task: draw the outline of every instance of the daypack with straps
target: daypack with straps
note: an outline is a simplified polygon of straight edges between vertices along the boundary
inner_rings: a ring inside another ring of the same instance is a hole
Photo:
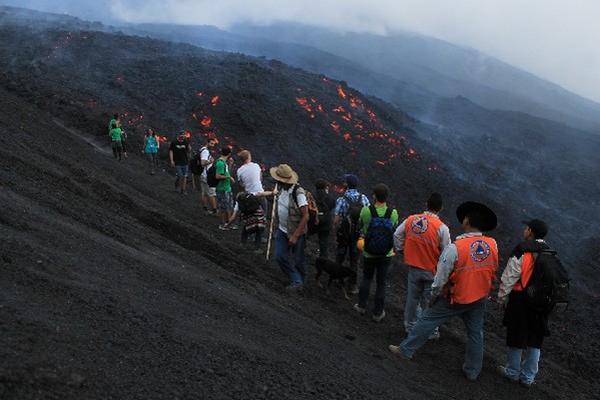
[[[216,162],[215,161],[207,170],[207,183],[210,188],[213,188],[217,186],[219,181],[216,177],[216,165],[215,167]]]
[[[570,282],[568,273],[554,250],[548,248],[538,251],[531,277],[525,289],[525,296],[527,305],[531,310],[543,313],[549,313],[554,309],[555,305],[560,304],[566,308],[569,302]]]
[[[374,256],[385,256],[392,250],[394,243],[393,237],[394,229],[391,217],[393,210],[391,207],[387,207],[385,214],[380,218],[374,205],[370,205],[369,210],[371,214],[371,220],[366,233],[364,241],[364,251]]]
[[[238,206],[241,214],[246,215],[250,215],[256,212],[261,206],[258,197],[250,193],[246,192],[241,192],[237,197]]]
[[[314,197],[311,192],[304,190],[307,201],[308,208],[309,218],[307,225],[307,231],[308,235],[312,235],[318,231],[319,219],[318,215],[319,211]],[[297,191],[300,185],[294,185],[292,192],[292,196],[294,201],[298,206]]]
[[[342,196],[348,205],[348,209],[345,218],[342,219],[337,235],[338,243],[347,245],[357,240],[359,236],[360,227],[359,220],[361,211],[363,207],[362,194],[359,193],[356,199],[352,199],[349,195]]]
[[[200,153],[198,153],[191,159],[190,163],[190,167],[191,171],[194,175],[198,175],[201,174],[203,169],[201,164],[201,160]]]

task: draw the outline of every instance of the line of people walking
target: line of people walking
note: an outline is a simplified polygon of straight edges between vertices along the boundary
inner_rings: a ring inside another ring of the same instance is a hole
[[[187,194],[186,183],[191,168],[193,185],[199,177],[200,203],[206,213],[219,217],[218,229],[225,231],[241,229],[241,243],[245,245],[252,238],[253,252],[263,255],[266,242],[266,256],[269,260],[271,244],[276,262],[288,280],[287,291],[300,293],[307,283],[306,245],[309,234],[317,237],[319,257],[329,258],[331,237],[335,237],[335,263],[340,266],[347,263],[351,272],[346,283],[348,293],[359,296],[352,309],[360,315],[366,315],[373,279],[375,286],[371,317],[377,323],[386,317],[385,302],[389,271],[394,256],[402,256],[407,269],[407,286],[403,326],[406,336],[398,345],[389,345],[389,351],[403,359],[411,359],[427,341],[440,338],[440,325],[454,317],[461,317],[467,331],[465,357],[462,369],[467,380],[475,381],[481,373],[484,350],[483,330],[485,311],[495,284],[499,260],[498,246],[494,238],[486,234],[497,227],[497,215],[484,204],[468,201],[459,205],[455,214],[463,232],[452,241],[449,228],[438,215],[445,208],[440,193],[432,193],[425,203],[425,210],[400,220],[398,211],[387,204],[391,189],[381,183],[374,186],[369,196],[359,191],[359,178],[353,174],[344,174],[342,191],[336,199],[327,180],[317,180],[313,193],[300,185],[298,173],[286,163],[270,168],[269,174],[276,184],[272,190],[265,191],[262,180],[262,168],[253,161],[251,151],[245,150],[237,154],[242,163],[234,177],[232,149],[224,146],[215,159],[216,138],[209,137],[195,155],[182,132],[169,146],[169,161],[176,171],[175,187],[182,194]],[[499,292],[494,300],[504,308],[504,324],[507,329],[507,362],[497,368],[502,377],[528,387],[535,381],[544,337],[549,335],[548,318],[555,305],[568,301],[568,275],[554,251],[543,241],[549,229],[542,220],[524,221],[523,239],[513,252],[501,276]],[[159,142],[150,128],[144,138],[144,150],[151,162],[151,174],[156,170]],[[123,139],[117,117],[109,123],[115,158],[121,159]],[[240,189],[234,198],[233,186],[237,181]],[[268,197],[275,198],[270,212]],[[359,264],[363,265],[359,283]]]

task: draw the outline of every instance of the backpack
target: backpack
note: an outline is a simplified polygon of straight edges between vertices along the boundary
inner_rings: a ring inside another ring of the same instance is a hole
[[[309,219],[307,225],[307,230],[308,236],[318,232],[318,228],[319,220],[318,213],[319,211],[315,201],[314,197],[311,192],[305,190],[305,194],[307,201],[308,207]],[[299,185],[294,185],[292,196],[297,206],[298,205],[297,192]]]
[[[556,304],[565,304],[565,309],[569,302],[570,281],[568,273],[558,257],[556,251],[549,249],[539,250],[531,277],[525,289],[525,297],[527,305],[531,310],[538,312],[547,314],[551,312]]]
[[[388,207],[383,217],[379,216],[374,205],[368,206],[371,214],[371,220],[364,241],[364,251],[374,256],[386,256],[393,247],[394,243],[393,237],[394,231],[391,216],[393,211],[392,207]]]
[[[244,215],[250,215],[254,213],[261,207],[259,199],[254,195],[250,193],[246,192],[242,192],[237,196],[237,200],[240,212]]]
[[[216,177],[216,169],[215,164],[217,163],[213,163],[207,170],[207,183],[210,188],[212,188],[216,187],[219,181]]]
[[[201,164],[201,160],[200,153],[198,153],[191,159],[190,164],[190,168],[191,172],[195,175],[198,175],[202,173],[203,169]]]
[[[348,245],[357,240],[359,236],[360,226],[359,220],[361,211],[363,207],[362,198],[362,194],[359,194],[356,200],[353,200],[350,196],[344,195],[343,197],[348,204],[348,208],[346,216],[341,222],[337,235],[338,243],[342,245]]]

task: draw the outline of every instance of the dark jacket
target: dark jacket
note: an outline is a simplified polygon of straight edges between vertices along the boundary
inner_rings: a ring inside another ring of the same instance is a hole
[[[333,218],[332,219],[335,208],[336,199],[332,194],[328,193],[323,189],[319,189],[314,193],[315,201],[319,210],[319,231],[330,231],[331,229]]]

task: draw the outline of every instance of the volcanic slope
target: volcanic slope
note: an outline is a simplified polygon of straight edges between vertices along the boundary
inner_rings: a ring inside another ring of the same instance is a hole
[[[336,176],[350,167],[359,170],[370,184],[380,179],[412,190],[394,197],[404,211],[416,209],[428,191],[446,181],[445,190],[463,187],[430,161],[412,133],[402,125],[409,118],[374,99],[369,100],[340,83],[285,67],[281,64],[118,35],[60,31],[37,33],[12,27],[1,28],[2,75],[0,91],[0,151],[2,262],[0,285],[0,396],[9,399],[46,398],[477,398],[589,398],[598,391],[590,358],[549,354],[542,365],[539,386],[528,391],[503,381],[493,372],[503,349],[497,318],[491,314],[484,372],[478,384],[466,384],[460,373],[464,340],[456,323],[443,330],[444,339],[423,349],[416,362],[405,363],[389,355],[386,345],[401,340],[401,300],[405,277],[397,265],[392,272],[388,319],[378,325],[352,314],[350,304],[334,293],[331,298],[311,284],[304,296],[288,296],[276,266],[239,248],[235,232],[218,232],[215,219],[201,215],[196,195],[185,198],[173,192],[171,174],[148,175],[145,162],[138,154],[143,126],[155,126],[162,135],[187,126],[195,140],[212,131],[225,143],[250,148],[268,165],[290,160],[307,182],[319,176]],[[120,164],[112,159],[106,141],[106,118],[113,109],[125,111],[132,149],[130,158]],[[360,117],[371,140],[356,139],[364,129],[351,129],[344,116],[353,121]],[[357,108],[348,115],[333,108],[353,108],[352,99]],[[360,151],[359,167],[351,151]],[[391,147],[381,143],[397,139]],[[320,116],[319,105],[328,110]]]

